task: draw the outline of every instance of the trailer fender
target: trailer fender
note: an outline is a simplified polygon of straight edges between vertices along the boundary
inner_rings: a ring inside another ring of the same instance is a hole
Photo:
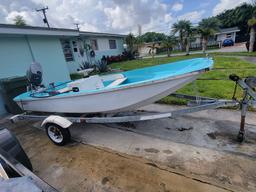
[[[63,128],[67,128],[72,125],[72,122],[66,118],[59,116],[55,115],[51,115],[48,117],[42,122],[41,127],[45,127],[48,123],[51,123],[56,124]]]

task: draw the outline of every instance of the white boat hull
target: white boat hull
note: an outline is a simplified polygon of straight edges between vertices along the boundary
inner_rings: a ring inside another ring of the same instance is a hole
[[[119,88],[117,89],[105,90],[98,92],[83,94],[78,94],[66,97],[52,97],[22,101],[16,101],[19,106],[25,111],[45,112],[64,113],[109,113],[125,111],[129,111],[154,102],[174,92],[185,85],[195,80],[201,72],[188,73],[188,74],[147,83]]]

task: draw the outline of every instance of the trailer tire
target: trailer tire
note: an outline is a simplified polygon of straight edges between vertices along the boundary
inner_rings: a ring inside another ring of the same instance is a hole
[[[52,123],[49,123],[45,125],[46,133],[49,138],[54,144],[59,146],[63,146],[69,142],[71,138],[71,136],[70,132],[68,128],[64,128],[56,124]]]

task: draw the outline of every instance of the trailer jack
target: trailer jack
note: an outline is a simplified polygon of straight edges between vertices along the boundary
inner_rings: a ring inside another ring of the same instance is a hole
[[[240,128],[239,132],[237,136],[237,140],[241,143],[244,139],[245,135],[245,123],[246,115],[248,108],[248,106],[255,106],[256,102],[256,94],[255,90],[256,86],[256,77],[247,77],[243,79],[236,75],[237,74],[232,74],[228,77],[233,81],[236,82],[235,88],[233,96],[233,99],[235,99],[235,97],[237,89],[237,85],[239,85],[243,90],[243,98],[240,102],[241,113],[241,117]]]

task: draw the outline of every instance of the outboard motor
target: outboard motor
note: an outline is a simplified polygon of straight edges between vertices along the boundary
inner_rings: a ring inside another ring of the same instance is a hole
[[[42,79],[43,71],[42,73],[42,68],[40,64],[36,62],[33,62],[30,66],[28,70],[27,71],[27,78],[30,84],[32,89],[38,89],[36,88],[41,87]]]

